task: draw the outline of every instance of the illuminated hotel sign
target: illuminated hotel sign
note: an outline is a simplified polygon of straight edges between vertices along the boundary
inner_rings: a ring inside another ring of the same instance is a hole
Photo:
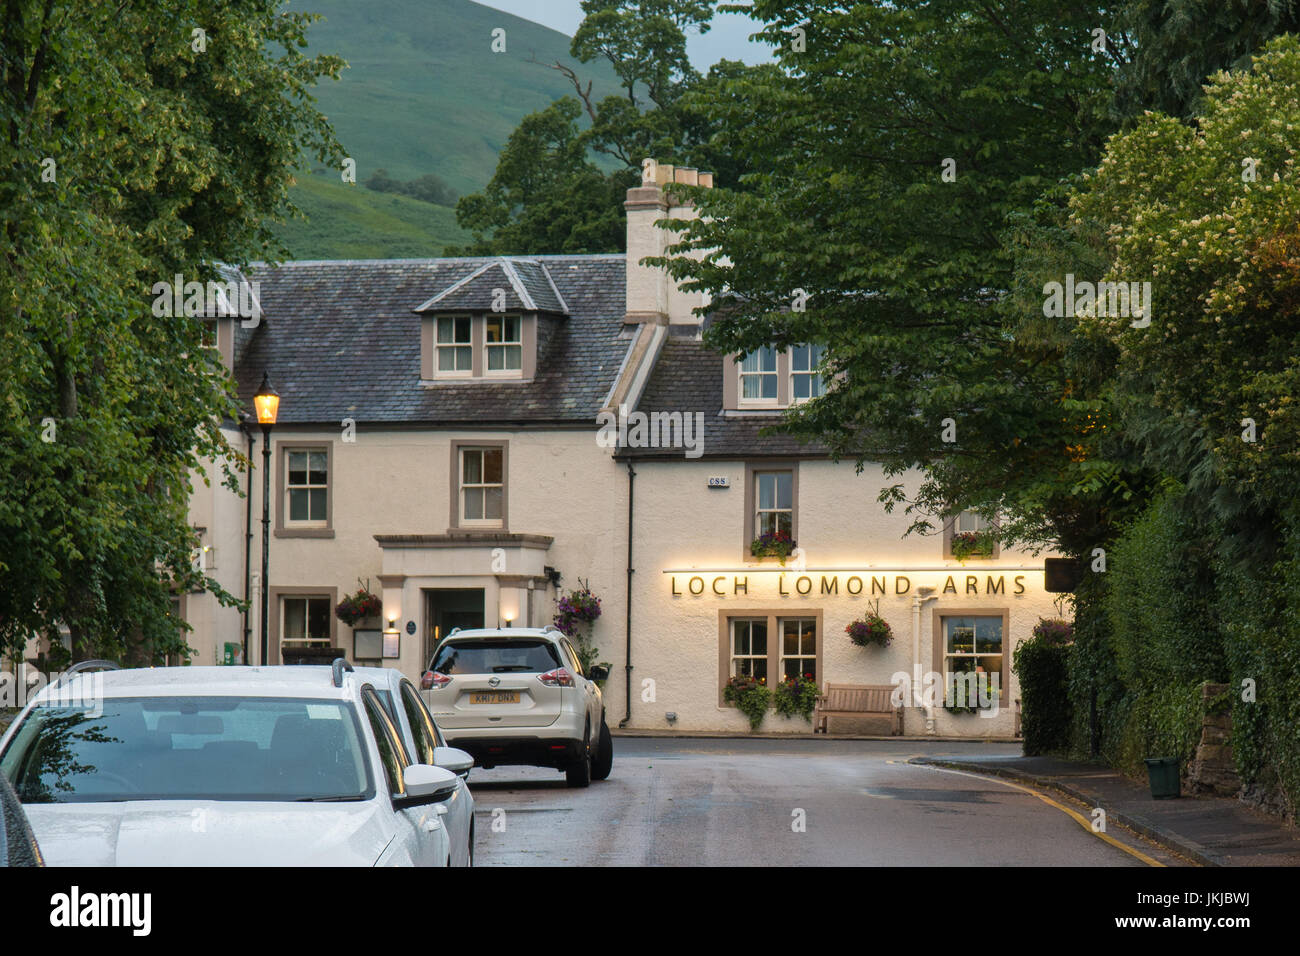
[[[670,593],[674,596],[811,596],[908,595],[913,589],[912,576],[900,573],[805,572],[770,569],[751,569],[743,572],[717,572],[664,571],[670,580]],[[935,581],[934,588],[938,595],[1016,595],[1025,593],[1026,574],[947,572],[943,570],[914,570],[913,576],[923,576]]]

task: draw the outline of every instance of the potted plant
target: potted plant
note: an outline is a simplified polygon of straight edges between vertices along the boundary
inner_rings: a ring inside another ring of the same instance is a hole
[[[789,718],[800,716],[805,720],[811,722],[819,692],[813,674],[807,673],[797,677],[786,677],[773,691],[773,707],[779,715]]]
[[[853,644],[862,647],[869,647],[873,646],[888,647],[892,641],[892,628],[879,614],[877,601],[876,609],[846,626],[845,630]]]
[[[738,676],[730,679],[724,690],[724,701],[736,707],[749,721],[752,732],[757,730],[771,704],[772,695],[763,678],[754,678],[746,676]]]
[[[796,543],[788,533],[779,530],[762,534],[751,541],[750,548],[751,555],[758,557],[777,557],[783,567],[785,560],[793,551]]]
[[[369,591],[368,584],[362,584],[358,582],[360,586],[355,594],[345,595],[338,603],[335,609],[336,617],[347,626],[355,628],[360,621],[371,618],[378,618],[382,612],[382,602],[380,598]]]

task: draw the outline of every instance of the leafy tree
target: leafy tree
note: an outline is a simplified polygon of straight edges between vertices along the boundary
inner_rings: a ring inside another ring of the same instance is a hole
[[[303,147],[332,163],[342,156],[328,123],[311,105],[310,87],[321,76],[338,76],[341,60],[302,55],[309,15],[283,11],[278,0],[240,0],[215,6],[198,0],[130,0],[94,6],[68,0],[1,0],[0,10],[0,294],[0,501],[0,645],[17,650],[32,632],[54,633],[60,623],[71,631],[74,658],[103,655],[149,664],[186,648],[169,606],[172,589],[209,588],[226,604],[235,600],[191,564],[196,538],[187,516],[192,474],[214,459],[232,488],[238,457],[225,443],[219,424],[237,414],[232,383],[212,350],[202,347],[199,319],[153,314],[151,289],[159,281],[214,279],[217,262],[236,264],[277,253],[267,220],[293,212],[286,199],[294,164]]]
[[[1122,23],[1134,46],[1131,60],[1125,65],[1117,93],[1116,104],[1123,115],[1136,116],[1148,108],[1176,116],[1188,116],[1193,112],[1207,77],[1223,69],[1244,70],[1250,67],[1251,56],[1276,34],[1300,32],[1300,3],[1295,0],[1232,0],[1228,2],[1206,2],[1202,0],[1130,0],[1119,12],[1118,21]]]
[[[734,182],[740,171],[724,141],[726,126],[715,109],[727,86],[750,72],[775,75],[774,67],[751,68],[737,62],[721,61],[705,77],[692,67],[686,53],[686,37],[690,31],[708,32],[713,6],[702,0],[583,0],[585,19],[572,40],[571,54],[582,63],[604,60],[619,78],[623,92],[597,99],[574,67],[560,62],[549,65],[572,81],[574,93],[525,118],[511,136],[501,154],[495,174],[483,192],[465,197],[457,204],[457,221],[474,235],[476,241],[464,249],[448,249],[448,254],[500,254],[623,251],[627,240],[622,205],[626,189],[639,182],[641,161],[647,157],[709,169]]]
[[[780,75],[745,75],[725,82],[718,121],[741,156],[764,158],[741,194],[726,188],[693,193],[705,215],[680,227],[678,251],[701,249],[705,257],[662,259],[677,277],[712,294],[717,312],[706,341],[727,352],[815,341],[828,347],[829,394],[805,406],[788,423],[794,432],[825,441],[837,456],[883,461],[892,475],[917,466],[929,469],[927,480],[910,498],[900,484],[885,490],[887,505],[906,503],[923,531],[943,512],[973,506],[1010,515],[1004,535],[1085,551],[1126,491],[1126,475],[1096,460],[1105,425],[1093,403],[1073,386],[1069,362],[1088,364],[1091,354],[1070,355],[1069,321],[1042,329],[1042,296],[1027,319],[1012,300],[1018,251],[1011,240],[1017,224],[1060,179],[1094,164],[1113,125],[1108,110],[1114,71],[1124,55],[1120,38],[1094,50],[1092,32],[1103,10],[1098,5],[1016,1],[907,0],[836,7],[792,0],[757,0],[753,15],[769,24],[762,36],[778,48]],[[1035,230],[1051,227],[1060,196],[1033,220]],[[1021,323],[1039,326],[1018,336]]]

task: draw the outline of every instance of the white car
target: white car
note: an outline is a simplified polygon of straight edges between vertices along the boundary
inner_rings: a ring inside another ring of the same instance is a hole
[[[185,667],[77,673],[41,690],[0,739],[0,769],[19,795],[47,865],[106,866],[451,865],[453,853],[441,810],[459,792],[460,779],[447,769],[410,763],[398,732],[374,688],[357,678],[345,661],[330,667]]]
[[[474,801],[468,785],[468,776],[474,764],[474,758],[462,750],[447,746],[442,734],[415,687],[400,671],[392,668],[355,667],[354,672],[357,679],[373,686],[398,731],[407,752],[413,762],[441,767],[456,774],[460,780],[459,790],[446,801],[447,810],[444,819],[452,845],[453,865],[473,866],[474,838]]]
[[[602,692],[596,681],[608,676],[602,666],[585,675],[575,649],[564,633],[551,626],[540,628],[454,630],[438,645],[422,682],[432,715],[452,745],[471,754],[484,770],[501,765],[534,765],[565,770],[569,786],[583,787],[609,776],[613,759],[612,739],[606,723]]]

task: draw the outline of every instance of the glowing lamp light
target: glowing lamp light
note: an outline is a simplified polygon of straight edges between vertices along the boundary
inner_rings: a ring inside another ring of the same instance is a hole
[[[264,372],[263,380],[254,398],[254,403],[259,423],[264,426],[271,426],[276,424],[280,399],[279,394],[270,384],[268,375]]]

